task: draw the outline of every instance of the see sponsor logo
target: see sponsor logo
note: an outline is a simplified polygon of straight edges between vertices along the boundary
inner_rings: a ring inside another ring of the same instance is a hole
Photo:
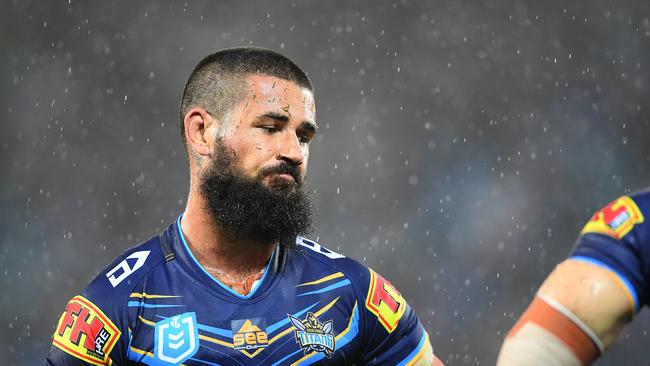
[[[252,358],[268,346],[268,337],[266,330],[265,322],[263,318],[255,318],[253,319],[233,320],[231,323],[233,334],[233,348]]]
[[[107,365],[111,363],[109,355],[122,333],[99,308],[87,299],[81,296],[77,296],[70,300],[58,323],[53,340],[54,345],[65,352],[79,359],[95,365]]]

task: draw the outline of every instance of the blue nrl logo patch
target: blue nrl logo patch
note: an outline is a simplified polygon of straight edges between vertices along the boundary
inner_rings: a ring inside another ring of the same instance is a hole
[[[332,319],[322,324],[312,312],[308,312],[305,319],[301,320],[288,314],[290,320],[295,328],[295,335],[296,341],[303,350],[305,355],[311,352],[322,352],[330,359],[335,349],[335,339],[333,331],[333,324]]]
[[[170,317],[155,324],[154,358],[169,364],[179,364],[187,360],[199,350],[199,341],[196,317],[194,312],[188,312]]]

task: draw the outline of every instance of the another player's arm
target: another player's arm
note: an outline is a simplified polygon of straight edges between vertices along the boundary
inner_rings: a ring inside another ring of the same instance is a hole
[[[556,267],[543,284],[534,300],[507,336],[501,349],[497,364],[501,366],[514,365],[555,365],[562,366],[590,364],[611,344],[624,326],[632,317],[635,305],[626,288],[614,272],[596,265],[573,259],[569,259]]]
[[[571,257],[556,268],[543,284],[532,303],[507,336],[500,353],[498,365],[587,365],[596,359],[614,340],[626,323],[630,321],[641,304],[640,299],[647,298],[647,270],[644,258],[648,256],[648,227],[641,209],[650,207],[650,195],[647,191],[628,196],[622,196],[595,213],[583,229]]]

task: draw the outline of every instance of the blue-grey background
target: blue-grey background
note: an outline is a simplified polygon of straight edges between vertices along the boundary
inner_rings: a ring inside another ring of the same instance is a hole
[[[66,302],[115,256],[126,248],[154,235],[182,212],[187,192],[188,172],[178,133],[177,107],[184,82],[196,61],[216,49],[240,45],[268,46],[287,55],[307,71],[315,85],[320,136],[313,144],[309,178],[318,212],[317,238],[322,244],[364,262],[392,281],[415,309],[430,333],[435,352],[449,365],[494,365],[500,343],[543,279],[570,250],[578,232],[593,211],[620,194],[645,187],[650,176],[649,116],[650,50],[650,3],[646,1],[478,1],[245,1],[51,1],[3,0],[0,15],[0,223],[0,362],[4,365],[39,365],[49,347],[51,332]],[[647,364],[648,316],[643,312],[598,365]]]

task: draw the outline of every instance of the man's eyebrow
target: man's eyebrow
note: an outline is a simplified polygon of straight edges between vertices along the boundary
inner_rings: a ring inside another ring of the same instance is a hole
[[[268,118],[283,122],[288,122],[289,120],[289,116],[275,112],[267,112],[259,116],[259,120],[260,119]]]
[[[316,124],[316,123],[309,121],[303,121],[300,126],[302,128],[308,130],[313,133],[315,133],[318,131],[318,127]]]
[[[273,119],[277,121],[284,122],[289,122],[289,116],[280,113],[274,112],[267,112],[259,116],[259,119],[263,119],[268,118]],[[318,131],[318,127],[316,123],[311,121],[303,121],[300,125],[301,128],[309,130],[314,133]]]

